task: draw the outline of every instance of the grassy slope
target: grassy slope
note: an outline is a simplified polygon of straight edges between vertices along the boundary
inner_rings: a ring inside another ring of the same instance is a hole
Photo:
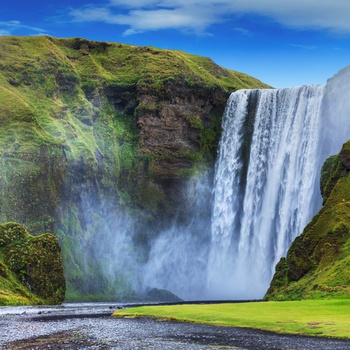
[[[272,331],[280,333],[297,334],[345,338],[350,338],[350,300],[308,300],[310,301],[287,302],[238,303],[232,304],[188,305],[160,306],[147,306],[136,308],[120,310],[115,311],[113,316],[118,317],[152,317],[163,320],[171,320],[200,323],[222,326],[246,327]]]
[[[27,305],[40,304],[44,302],[41,299],[33,294],[24,286],[19,281],[16,275],[8,269],[4,262],[3,254],[0,250],[0,305]]]
[[[224,88],[227,92],[243,88],[268,87],[267,85],[248,75],[220,67],[208,58],[188,54],[181,51],[159,49],[151,47],[139,47],[123,44],[91,42],[78,39],[51,39],[70,60],[79,74],[83,84],[94,84],[98,80],[110,84],[116,84],[124,86],[131,86],[137,84],[149,84],[158,86],[165,81],[177,79],[182,76],[192,85],[201,85]]]
[[[324,205],[320,211],[307,226],[302,234],[294,241],[289,250],[286,258],[282,258],[276,267],[276,271],[270,287],[265,297],[268,300],[287,300],[311,298],[315,299],[322,298],[350,298],[350,179],[349,174],[350,142],[346,142],[339,155],[329,158],[324,165],[321,182],[324,201]]]

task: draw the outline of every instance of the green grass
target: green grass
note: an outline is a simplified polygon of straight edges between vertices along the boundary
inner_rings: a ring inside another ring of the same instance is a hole
[[[114,311],[113,317],[149,317],[156,318],[160,320],[168,320],[206,324],[221,326],[246,327],[282,333],[318,336],[342,338],[350,338],[350,299],[344,300],[311,300],[280,302],[242,303],[226,304],[192,305],[148,306],[134,308]]]
[[[19,282],[17,276],[5,265],[4,258],[3,249],[0,248],[0,305],[16,305],[14,306],[23,305],[40,304],[41,300],[33,294]]]
[[[58,39],[50,38],[51,42],[64,53],[71,62],[81,77],[81,81],[86,87],[101,83],[116,84],[126,86],[141,84],[151,85],[156,88],[166,81],[182,78],[186,79],[190,85],[205,85],[214,88],[221,87],[228,91],[233,91],[241,88],[264,87],[269,86],[252,77],[242,73],[226,69],[217,65],[209,58],[187,54],[181,51],[169,50],[164,50],[152,47],[139,47],[117,43],[94,42],[81,39]]]

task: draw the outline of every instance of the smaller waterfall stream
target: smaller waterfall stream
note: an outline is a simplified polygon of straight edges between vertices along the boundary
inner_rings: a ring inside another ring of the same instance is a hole
[[[286,252],[294,238],[299,234],[315,212],[311,203],[321,204],[320,194],[315,188],[319,158],[317,154],[320,130],[320,109],[325,86],[304,86],[299,88],[272,90],[242,90],[232,94],[229,101],[224,121],[219,157],[217,161],[214,188],[214,200],[212,218],[212,241],[208,265],[207,294],[223,299],[228,298],[246,299],[251,298],[261,298],[267,290],[276,263]]]

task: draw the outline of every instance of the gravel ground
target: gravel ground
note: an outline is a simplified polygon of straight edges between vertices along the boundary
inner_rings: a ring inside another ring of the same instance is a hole
[[[149,319],[117,319],[110,317],[111,311],[110,307],[101,309],[71,310],[63,309],[26,309],[19,312],[2,312],[0,307],[0,349],[127,349],[153,349],[157,350],[178,349],[185,349],[196,350],[220,348],[242,350],[326,350],[350,350],[350,341],[335,340],[323,338],[279,335],[273,333],[248,329],[221,327],[171,322],[162,322]]]

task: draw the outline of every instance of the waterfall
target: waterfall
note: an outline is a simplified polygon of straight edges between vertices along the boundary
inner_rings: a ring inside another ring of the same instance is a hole
[[[193,180],[195,191],[187,191],[193,203],[188,213],[188,223],[175,222],[168,231],[161,233],[152,243],[148,262],[143,270],[143,285],[167,289],[187,300],[196,299],[253,299],[262,298],[268,289],[276,264],[286,253],[294,239],[299,235],[322,204],[319,181],[322,164],[327,157],[340,151],[341,145],[350,138],[350,66],[341,71],[327,82],[327,86],[313,85],[286,89],[240,90],[230,96],[223,121],[223,131],[216,164],[213,188],[211,182],[198,178]]]
[[[231,94],[223,122],[223,134],[221,140],[215,175],[211,235],[211,246],[208,263],[207,278],[208,296],[223,299],[227,298],[246,299],[263,297],[271,280],[276,263],[287,251],[294,238],[299,235],[321,204],[321,199],[318,187],[318,175],[316,169],[320,168],[321,157],[318,153],[321,128],[321,108],[325,87],[316,85],[289,89],[267,90],[241,90]]]

